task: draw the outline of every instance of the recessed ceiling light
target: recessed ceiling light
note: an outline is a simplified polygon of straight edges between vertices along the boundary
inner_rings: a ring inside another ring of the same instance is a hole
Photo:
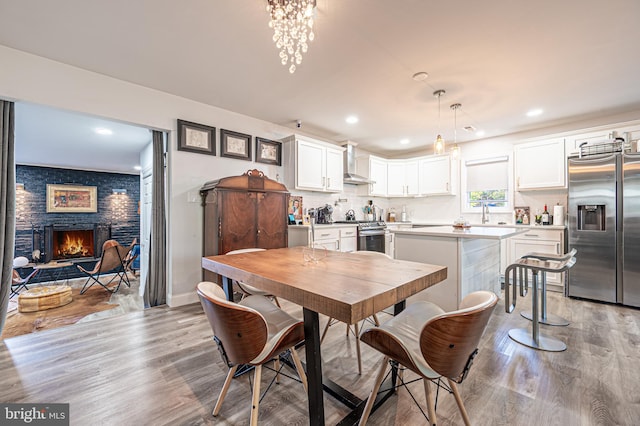
[[[476,136],[478,137],[482,137],[485,136],[485,131],[481,130],[480,130],[476,132]]]
[[[532,117],[540,115],[543,113],[543,110],[539,108],[535,108],[537,109],[533,109],[527,112],[526,114],[528,117]]]
[[[406,138],[405,139],[401,139],[400,142],[401,145],[406,145],[410,143],[410,140]]]
[[[97,134],[104,135],[112,135],[112,130],[105,128],[96,128],[95,131]]]
[[[416,72],[412,77],[414,81],[423,81],[427,79],[428,77],[428,73],[426,72]]]
[[[471,133],[476,131],[476,128],[474,126],[470,125],[466,126],[464,126],[464,130]]]
[[[352,124],[358,123],[359,120],[357,116],[352,115],[347,117],[346,120],[347,123]]]
[[[141,170],[141,166],[140,165],[136,165],[135,167],[134,165],[134,170],[140,171]]]

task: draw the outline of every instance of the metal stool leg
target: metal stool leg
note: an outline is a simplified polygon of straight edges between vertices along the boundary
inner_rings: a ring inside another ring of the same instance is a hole
[[[532,311],[533,315],[532,324],[532,333],[529,337],[529,330],[525,328],[519,329],[513,329],[508,332],[510,338],[517,342],[535,349],[557,352],[566,350],[566,345],[561,341],[552,337],[540,334],[539,329],[539,320],[538,277],[538,271],[532,270],[532,284],[531,288],[532,300]]]
[[[552,314],[547,314],[546,287],[546,272],[540,272],[541,276],[541,299],[540,303],[541,307],[541,314],[539,320],[539,322],[546,325],[557,326],[567,326],[571,323],[569,321],[559,316]],[[533,320],[532,312],[528,311],[521,312],[521,316],[529,320]]]

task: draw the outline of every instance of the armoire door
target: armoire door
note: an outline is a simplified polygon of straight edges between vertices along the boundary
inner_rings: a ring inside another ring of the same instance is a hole
[[[282,193],[267,192],[263,193],[256,193],[257,207],[257,247],[266,249],[287,247],[287,195]]]
[[[220,222],[219,245],[219,254],[224,254],[232,250],[257,247],[256,243],[257,227],[258,222],[257,217],[256,200],[259,193],[244,191],[220,191],[218,205]]]

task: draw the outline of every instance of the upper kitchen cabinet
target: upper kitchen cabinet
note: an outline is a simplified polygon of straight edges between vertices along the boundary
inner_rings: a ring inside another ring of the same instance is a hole
[[[419,171],[419,186],[418,190],[420,195],[451,195],[455,194],[455,185],[454,178],[456,169],[455,168],[456,162],[448,155],[440,155],[421,158],[418,165]]]
[[[285,180],[288,188],[293,188],[300,190],[327,192],[341,192],[343,188],[343,154],[344,148],[328,143],[297,135],[293,135],[284,139],[284,154]]]
[[[580,147],[582,145],[588,144],[588,145],[601,142],[606,141],[613,138],[613,133],[609,130],[603,130],[566,137],[566,145],[565,149],[567,157],[579,155]]]
[[[419,164],[418,160],[411,159],[413,160],[388,160],[387,165],[387,195],[391,197],[414,196],[419,194]]]
[[[377,196],[387,196],[388,167],[388,160],[376,156],[368,155],[369,156],[358,157],[357,160],[358,171],[370,179],[373,182],[367,185],[362,185],[361,188],[364,188],[364,192],[360,195]]]
[[[514,161],[516,190],[520,191],[544,189],[562,188],[566,187],[566,162],[564,140],[563,138],[550,139],[520,144],[514,146]]]

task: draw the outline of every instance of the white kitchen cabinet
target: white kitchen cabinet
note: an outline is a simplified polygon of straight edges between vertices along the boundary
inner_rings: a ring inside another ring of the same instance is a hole
[[[352,252],[357,251],[357,227],[349,227],[347,228],[339,228],[339,251],[344,252]]]
[[[357,250],[357,225],[317,225],[314,227],[315,247],[320,248],[324,248],[328,250],[348,252]],[[312,231],[310,226],[290,225],[288,228],[289,239],[288,237],[288,247],[303,246],[310,246],[312,239]]]
[[[612,130],[602,130],[566,137],[565,140],[566,145],[565,148],[566,156],[579,156],[580,146],[585,143],[590,144],[601,142],[611,139],[613,136]]]
[[[359,191],[360,195],[375,196],[387,196],[387,178],[388,180],[387,168],[388,160],[374,156],[366,156],[357,158],[357,170],[366,177],[375,182],[367,185],[361,185]]]
[[[284,140],[284,154],[285,180],[287,187],[302,190],[325,192],[341,192],[343,188],[343,148],[325,142],[313,140],[309,138],[292,135]]]
[[[389,160],[387,163],[387,195],[391,197],[414,196],[419,194],[419,161],[411,159],[413,160]]]
[[[530,231],[516,236],[509,239],[509,264],[513,263],[518,259],[527,254],[535,252],[539,253],[560,255],[565,253],[564,237],[565,229],[543,229],[540,227],[533,227]],[[547,273],[547,284],[549,290],[554,291],[564,292],[564,274],[551,273]]]
[[[551,139],[519,144],[514,147],[514,162],[516,191],[520,191],[557,188],[562,188],[566,187],[566,162],[564,142],[564,138]]]
[[[420,195],[450,195],[455,194],[455,181],[453,180],[455,169],[450,155],[440,155],[421,158],[418,165],[419,171],[419,186],[418,191]]]
[[[392,232],[387,231],[385,234],[385,254],[392,258],[395,258],[395,234]]]

